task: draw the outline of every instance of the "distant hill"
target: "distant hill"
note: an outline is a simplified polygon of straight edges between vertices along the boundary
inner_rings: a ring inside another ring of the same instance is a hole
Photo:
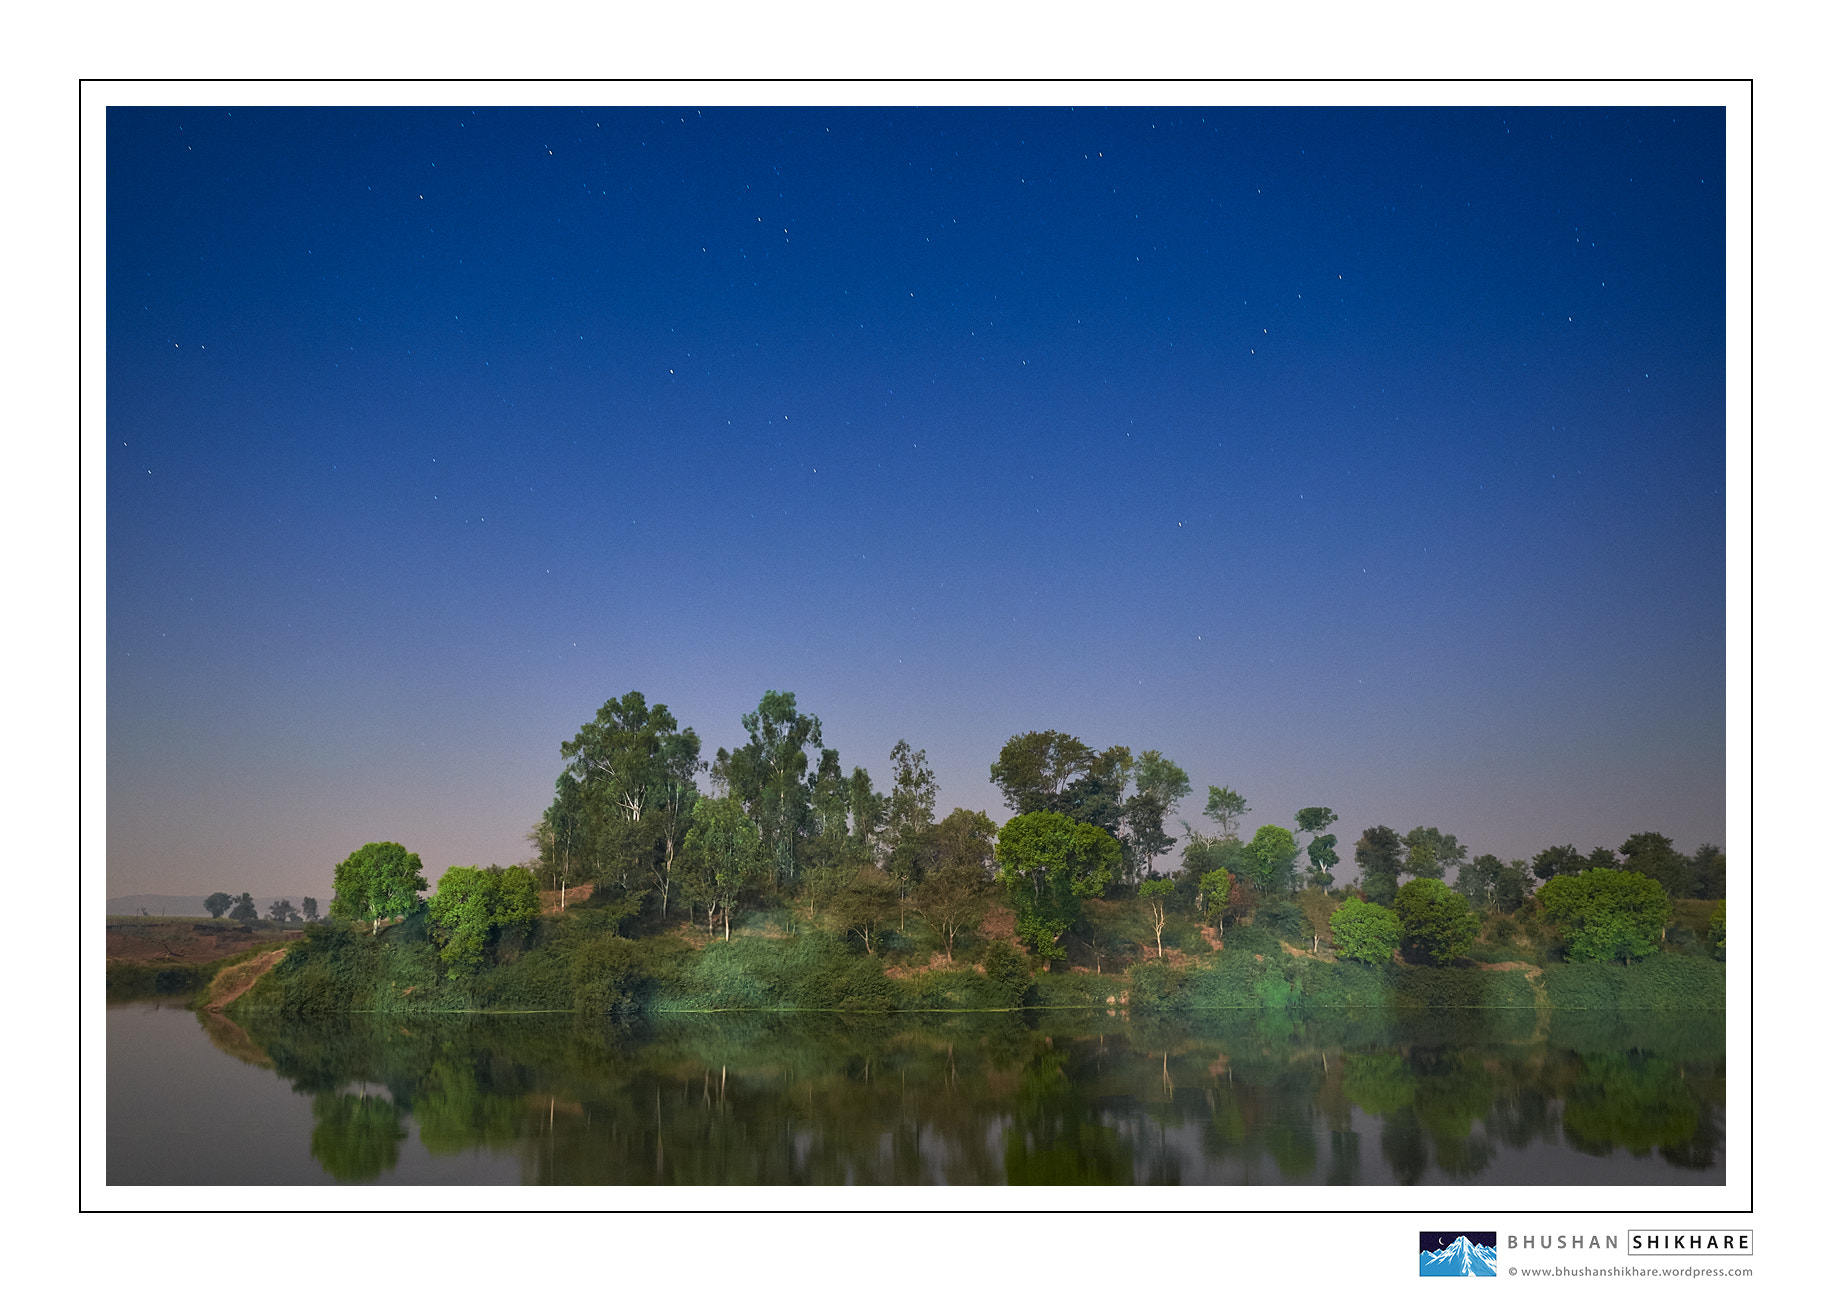
[[[142,894],[106,898],[107,915],[139,915],[143,910],[150,915],[209,917],[204,905],[206,899],[204,895],[192,896],[152,895]],[[258,895],[254,898],[257,911],[264,917],[270,904],[279,898]],[[303,897],[294,896],[289,899],[297,911],[302,909]],[[322,896],[319,900],[321,914],[329,902]]]

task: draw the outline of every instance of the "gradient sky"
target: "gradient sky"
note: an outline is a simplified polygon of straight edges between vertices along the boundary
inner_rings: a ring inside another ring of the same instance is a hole
[[[1007,815],[986,771],[1011,734],[1045,727],[1171,756],[1198,788],[1230,785],[1248,798],[1247,832],[1315,803],[1335,807],[1344,856],[1364,827],[1435,825],[1505,859],[1657,829],[1686,850],[1726,837],[1725,113],[1719,109],[110,109],[107,118],[107,892],[328,894],[334,863],[367,840],[396,839],[442,868],[519,861],[561,766],[559,748],[606,698],[636,689],[728,748],[765,689],[793,691],[844,761],[885,784],[897,739],[929,751],[941,803]]]

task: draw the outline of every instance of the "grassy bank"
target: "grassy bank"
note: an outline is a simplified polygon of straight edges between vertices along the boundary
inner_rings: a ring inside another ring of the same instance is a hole
[[[220,971],[250,960],[272,949],[271,944],[262,944],[210,961],[194,963],[175,963],[140,960],[108,959],[106,970],[106,993],[109,1000],[125,1000],[151,997],[202,994]]]
[[[1246,1010],[1307,1014],[1322,1010],[1441,1011],[1722,1010],[1724,1003],[1724,966],[1698,957],[1658,956],[1630,968],[1600,964],[1499,967],[1368,966],[1243,947],[1170,961],[1140,960],[1122,974],[1040,973],[1006,942],[983,944],[975,963],[888,972],[886,960],[861,953],[856,944],[814,930],[790,936],[748,936],[696,946],[678,932],[633,939],[618,936],[615,913],[585,909],[541,919],[527,937],[497,948],[488,963],[474,972],[452,973],[442,962],[421,914],[372,936],[365,930],[317,925],[233,1007],[235,1011],[291,1014],[567,1011],[591,1015],[707,1011],[836,1011],[860,1013],[915,1010],[1124,1009],[1131,1013]],[[226,961],[207,968],[198,987]]]

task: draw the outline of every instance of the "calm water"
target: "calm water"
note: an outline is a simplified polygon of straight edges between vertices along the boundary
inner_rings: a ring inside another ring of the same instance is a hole
[[[1347,1013],[1302,1021],[1255,1013],[1183,1016],[1164,1022],[1089,1014],[857,1016],[676,1015],[625,1028],[563,1016],[354,1018],[312,1023],[260,1019],[247,1029],[167,1002],[111,1005],[108,1018],[108,1184],[1299,1184],[1714,1184],[1724,1182],[1724,1030],[1722,1014],[1555,1017],[1480,1011],[1398,1018]]]

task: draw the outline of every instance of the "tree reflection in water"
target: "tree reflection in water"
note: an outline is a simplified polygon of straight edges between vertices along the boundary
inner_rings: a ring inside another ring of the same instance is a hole
[[[572,1184],[1361,1184],[1492,1181],[1508,1156],[1530,1148],[1559,1154],[1561,1182],[1584,1183],[1587,1159],[1617,1151],[1647,1160],[1648,1182],[1695,1182],[1723,1177],[1723,1017],[1607,1019],[1534,1034],[1535,1018],[1331,1015],[1305,1020],[1241,1011],[1145,1021],[1101,1015],[665,1015],[634,1026],[555,1016],[359,1017],[312,1021],[254,1018],[248,1031],[282,1077],[313,1100],[312,1154],[337,1181],[381,1180],[394,1168],[410,1121],[430,1154],[518,1154],[524,1182]],[[1362,1151],[1368,1131],[1377,1136],[1379,1163]],[[358,1083],[388,1092],[352,1095]]]

